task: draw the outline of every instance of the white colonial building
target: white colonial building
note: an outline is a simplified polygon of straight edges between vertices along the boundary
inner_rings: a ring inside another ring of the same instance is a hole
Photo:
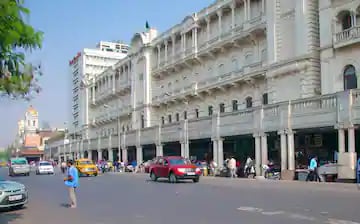
[[[219,0],[206,8],[185,18],[182,22],[159,35],[154,28],[134,35],[128,56],[99,75],[88,85],[90,106],[82,109],[89,112],[89,137],[81,139],[80,146],[74,152],[69,151],[74,142],[61,147],[60,156],[75,155],[98,159],[146,160],[158,155],[181,155],[187,157],[195,156],[199,159],[214,159],[220,166],[226,156],[235,156],[242,161],[247,155],[255,157],[257,168],[271,159],[278,162],[286,175],[307,164],[308,157],[318,155],[321,160],[336,160],[343,165],[339,169],[339,178],[354,178],[354,166],[356,158],[356,128],[360,121],[357,72],[360,66],[360,25],[359,12],[360,0]]]

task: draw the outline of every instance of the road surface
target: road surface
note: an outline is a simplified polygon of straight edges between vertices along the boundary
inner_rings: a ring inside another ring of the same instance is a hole
[[[0,224],[29,224],[44,223],[61,224],[65,223],[88,224],[161,224],[165,223],[180,224],[186,223],[195,224],[215,224],[224,223],[261,224],[265,223],[294,224],[316,223],[321,224],[360,224],[360,213],[358,207],[360,200],[360,192],[355,185],[310,183],[230,179],[218,178],[202,178],[199,184],[187,183],[171,184],[164,182],[150,182],[147,176],[140,174],[106,174],[98,177],[90,178],[85,177],[80,179],[81,186],[78,191],[78,209],[65,208],[62,204],[67,203],[67,191],[63,184],[63,176],[59,174],[52,176],[37,176],[8,178],[6,169],[0,169],[0,176],[22,182],[28,187],[30,195],[30,202],[26,208],[18,211],[9,211],[0,213]]]

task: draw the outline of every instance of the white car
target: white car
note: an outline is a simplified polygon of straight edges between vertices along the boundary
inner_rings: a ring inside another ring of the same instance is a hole
[[[42,161],[38,162],[38,163],[36,167],[36,175],[43,174],[54,174],[54,168],[52,164],[50,162],[46,161]]]

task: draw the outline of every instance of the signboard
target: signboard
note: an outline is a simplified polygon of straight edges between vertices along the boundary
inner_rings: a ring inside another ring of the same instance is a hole
[[[73,65],[76,61],[77,63],[77,61],[81,55],[81,54],[79,51],[76,56],[71,60],[69,61],[69,65]]]

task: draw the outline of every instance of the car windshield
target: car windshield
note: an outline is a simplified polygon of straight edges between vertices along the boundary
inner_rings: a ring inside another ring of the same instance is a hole
[[[175,165],[183,165],[190,164],[190,161],[186,159],[169,159],[170,164]]]
[[[14,165],[26,165],[27,163],[27,161],[23,160],[16,160],[11,162],[13,166]]]
[[[50,166],[52,165],[48,162],[43,162],[38,165],[42,166]]]
[[[92,161],[80,161],[79,164],[82,165],[89,165],[93,164]]]

